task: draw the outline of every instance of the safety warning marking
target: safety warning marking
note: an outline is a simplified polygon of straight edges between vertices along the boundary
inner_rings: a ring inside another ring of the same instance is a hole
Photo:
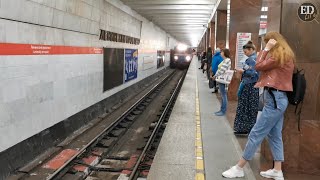
[[[66,46],[58,46],[50,45],[30,44],[25,44],[5,43],[0,43],[0,55],[58,55],[79,54],[103,54],[103,48],[90,47],[86,47]]]
[[[203,173],[197,173],[196,176],[196,180],[204,180],[205,178]]]
[[[196,79],[196,110],[195,114],[196,125],[195,129],[196,129],[195,148],[196,162],[195,167],[196,165],[196,174],[195,179],[198,180],[204,180],[205,178],[204,164],[204,160],[202,144],[201,125],[200,107],[198,89],[198,83]]]

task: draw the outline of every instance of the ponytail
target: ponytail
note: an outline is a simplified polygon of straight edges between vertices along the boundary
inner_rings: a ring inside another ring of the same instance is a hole
[[[252,41],[251,40],[247,42],[248,43],[244,45],[243,48],[244,49],[251,49],[255,50],[256,48]]]

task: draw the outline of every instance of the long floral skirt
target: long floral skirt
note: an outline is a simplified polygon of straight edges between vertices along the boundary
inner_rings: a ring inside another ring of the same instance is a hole
[[[255,83],[251,83],[249,84],[245,84],[243,88],[242,92],[239,98],[238,103],[236,115],[234,123],[234,131],[236,132],[245,133],[249,133],[254,125],[255,124],[258,112],[259,98],[259,90],[258,88],[254,88]]]

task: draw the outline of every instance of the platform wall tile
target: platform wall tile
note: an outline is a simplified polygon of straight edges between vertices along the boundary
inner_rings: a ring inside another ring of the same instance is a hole
[[[93,9],[92,5],[91,5],[84,1],[77,1],[76,10],[76,15],[88,18],[92,19],[91,18],[91,17]]]
[[[103,77],[103,55],[78,55],[4,56],[0,56],[0,105],[8,112],[1,115],[0,124],[0,136],[9,131],[20,131],[19,135],[10,135],[10,141],[0,142],[0,152],[56,124],[102,100],[120,91],[165,68],[156,69],[156,62],[157,50],[168,50],[176,44],[176,40],[158,27],[119,1],[105,0],[92,0],[88,1],[74,0],[0,0],[0,16],[8,19],[0,19],[0,39],[1,43],[36,44],[67,46],[100,47],[128,48],[139,49],[139,66],[138,78],[106,92],[102,93]],[[104,41],[99,40],[99,28],[135,37],[142,39],[140,45],[134,45],[116,42]],[[144,56],[152,56],[153,64],[151,69],[146,70],[142,69]],[[169,56],[166,55],[166,66],[169,66]],[[35,113],[40,110],[49,114]],[[168,36],[170,40],[167,47]]]
[[[25,4],[22,4],[18,1],[20,0],[1,0],[0,12],[0,16],[4,18],[18,18],[20,17],[22,6]],[[14,11],[11,10],[14,9]]]
[[[45,7],[41,6],[43,7],[39,8],[38,17],[38,23],[46,26],[51,26],[53,25],[52,22],[54,16],[53,15],[54,10],[53,8]]]
[[[60,10],[53,9],[53,17],[52,26],[60,28],[64,27],[63,26],[65,12]]]
[[[55,2],[55,8],[61,11],[66,11],[66,1],[69,1],[67,0],[55,0],[56,4]]]

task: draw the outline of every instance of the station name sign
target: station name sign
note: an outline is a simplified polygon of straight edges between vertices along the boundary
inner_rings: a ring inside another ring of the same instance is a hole
[[[100,29],[100,33],[99,40],[109,41],[118,42],[124,43],[131,44],[139,45],[140,43],[140,39],[138,38],[131,37],[129,36],[116,33]]]

